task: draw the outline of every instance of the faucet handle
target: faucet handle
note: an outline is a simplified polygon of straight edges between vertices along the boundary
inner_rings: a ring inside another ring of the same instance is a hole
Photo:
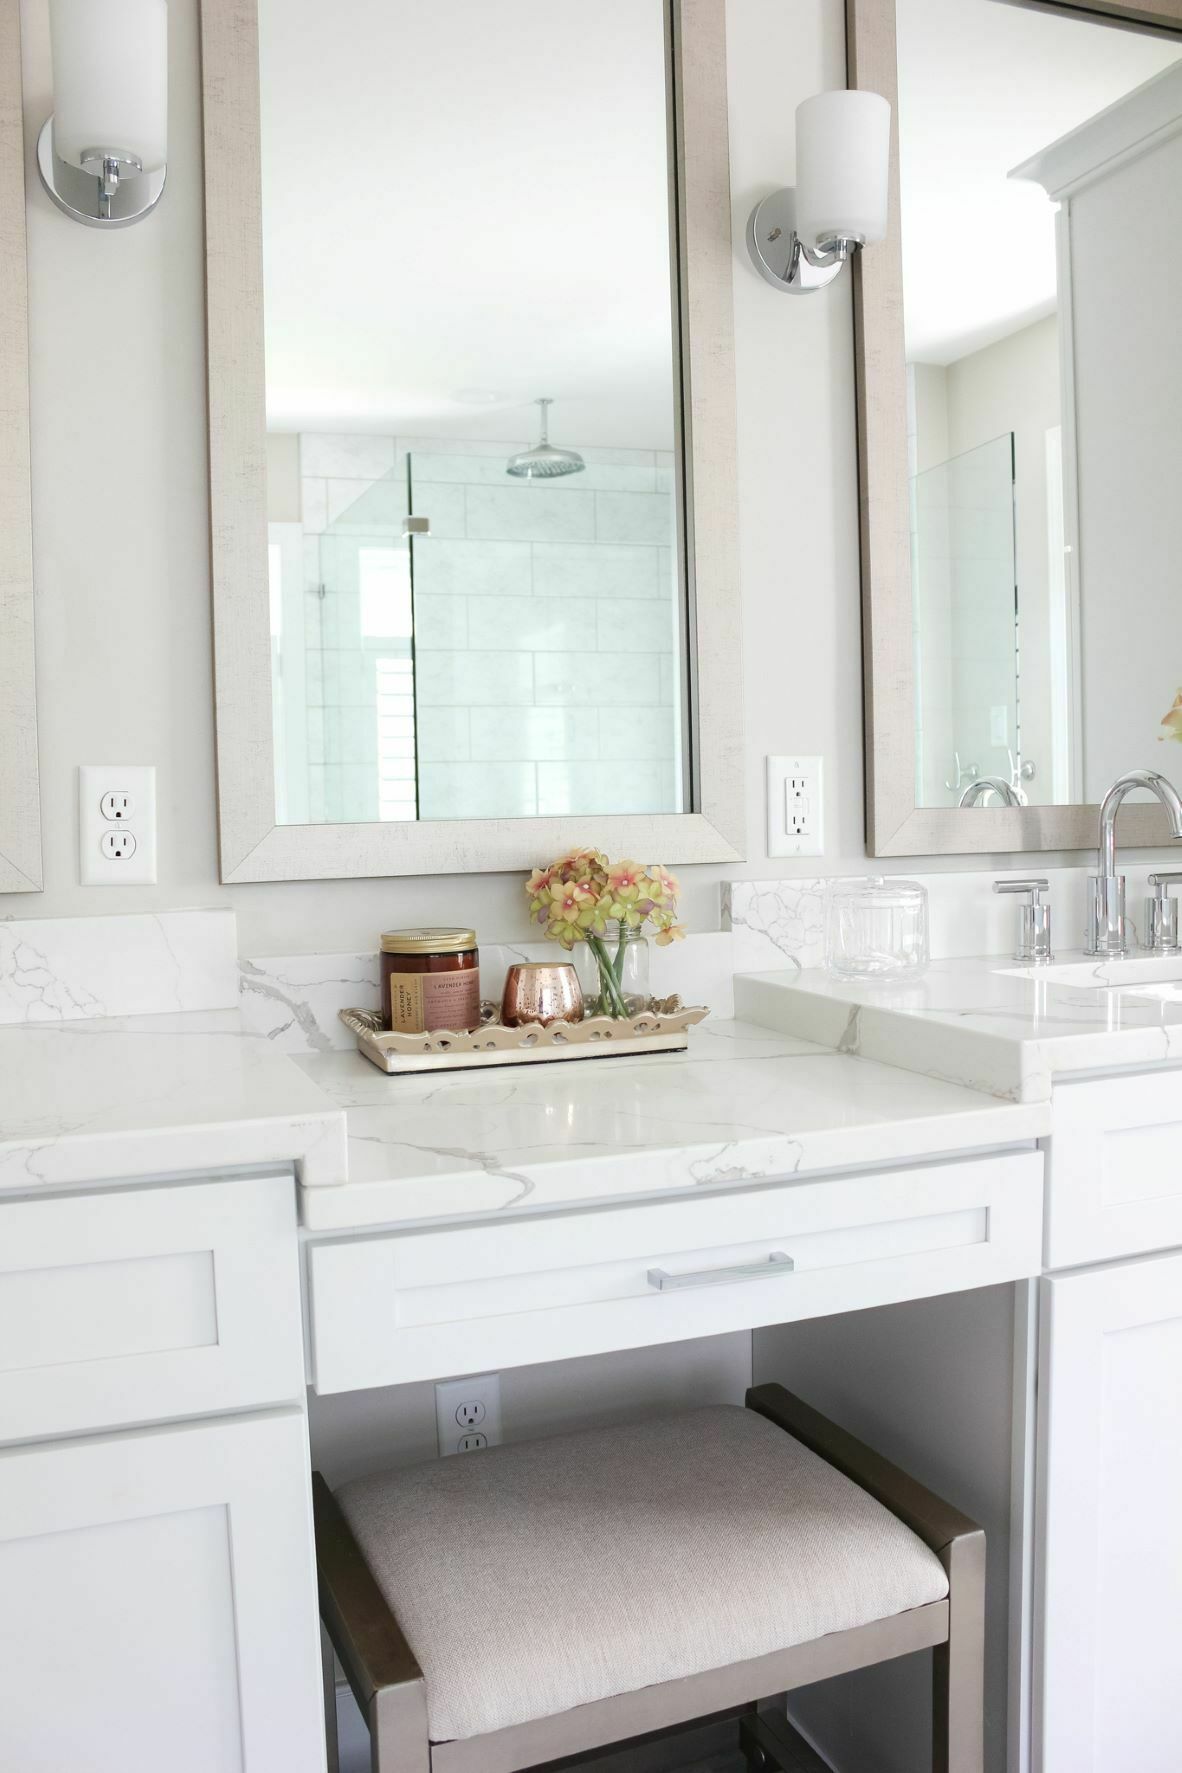
[[[1148,883],[1154,892],[1146,899],[1146,944],[1154,953],[1167,954],[1179,952],[1182,947],[1179,937],[1179,902],[1169,896],[1169,887],[1182,884],[1182,872],[1156,872],[1149,875]]]
[[[1020,938],[1014,957],[1019,962],[1029,964],[1049,964],[1053,959],[1051,940],[1051,907],[1041,902],[1041,894],[1049,890],[1049,880],[1043,877],[1015,880],[1003,879],[993,881],[993,892],[1004,895],[1029,894],[1028,902],[1020,906]]]
[[[999,894],[1010,894],[1029,893],[1031,897],[1030,904],[1037,907],[1040,903],[1040,894],[1049,890],[1049,882],[1046,877],[1015,880],[1002,879],[993,881],[993,892]]]

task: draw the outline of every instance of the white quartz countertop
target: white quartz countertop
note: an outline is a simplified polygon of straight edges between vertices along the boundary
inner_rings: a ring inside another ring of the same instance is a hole
[[[0,1191],[25,1191],[44,1186],[133,1181],[141,1177],[292,1161],[304,1183],[340,1182],[345,1173],[345,1118],[299,1067],[260,1037],[243,1032],[237,1011],[207,1011],[16,1026],[0,1029]]]
[[[1015,976],[1013,962],[999,957],[935,961],[920,978],[904,983],[879,985],[839,980],[823,970],[788,970],[738,976],[735,983],[737,1013],[848,1055],[885,1062],[918,1075],[945,1080],[1013,1102],[1033,1103],[1049,1100],[1054,1078],[1075,1073],[1182,1061],[1182,995],[1172,1003],[1128,985],[1106,983],[1131,971],[1127,963],[1090,963],[1097,985],[1064,984],[1048,976]]]
[[[355,1052],[300,1057],[298,1066],[347,1116],[349,1181],[342,1187],[306,1187],[301,1194],[302,1221],[311,1229],[341,1229],[641,1197],[917,1159],[1035,1139],[1049,1131],[1049,1108],[1001,1102],[981,1093],[850,1056],[748,1023],[711,1020],[692,1030],[687,1053],[418,1077],[387,1077]]]

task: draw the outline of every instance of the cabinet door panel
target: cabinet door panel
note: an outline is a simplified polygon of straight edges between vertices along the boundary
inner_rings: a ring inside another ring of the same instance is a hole
[[[276,1175],[0,1203],[0,1443],[295,1402],[302,1395],[303,1380],[294,1189],[289,1175]]]
[[[0,1456],[0,1766],[32,1773],[254,1773],[324,1773],[314,1561],[310,1529],[305,1425],[298,1411],[16,1450]]]
[[[1182,1254],[1176,1253],[1044,1281],[1040,1394],[1041,1538],[1037,1618],[1040,1773],[1109,1773],[1124,1767],[1143,1773],[1175,1773],[1182,1764],[1182,1709],[1178,1701],[1178,1671],[1182,1664]]]

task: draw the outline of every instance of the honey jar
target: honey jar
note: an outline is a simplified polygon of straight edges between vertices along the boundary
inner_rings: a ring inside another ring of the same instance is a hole
[[[421,928],[384,932],[381,937],[381,1008],[384,1028],[398,1032],[471,1031],[480,1026],[479,954],[474,930],[458,928]]]

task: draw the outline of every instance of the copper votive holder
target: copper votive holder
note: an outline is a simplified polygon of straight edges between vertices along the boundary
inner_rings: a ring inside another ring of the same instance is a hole
[[[507,972],[501,1005],[501,1019],[504,1026],[513,1027],[528,1023],[547,1025],[560,1021],[581,1022],[584,1014],[584,999],[575,968],[571,963],[528,962],[512,964]]]

